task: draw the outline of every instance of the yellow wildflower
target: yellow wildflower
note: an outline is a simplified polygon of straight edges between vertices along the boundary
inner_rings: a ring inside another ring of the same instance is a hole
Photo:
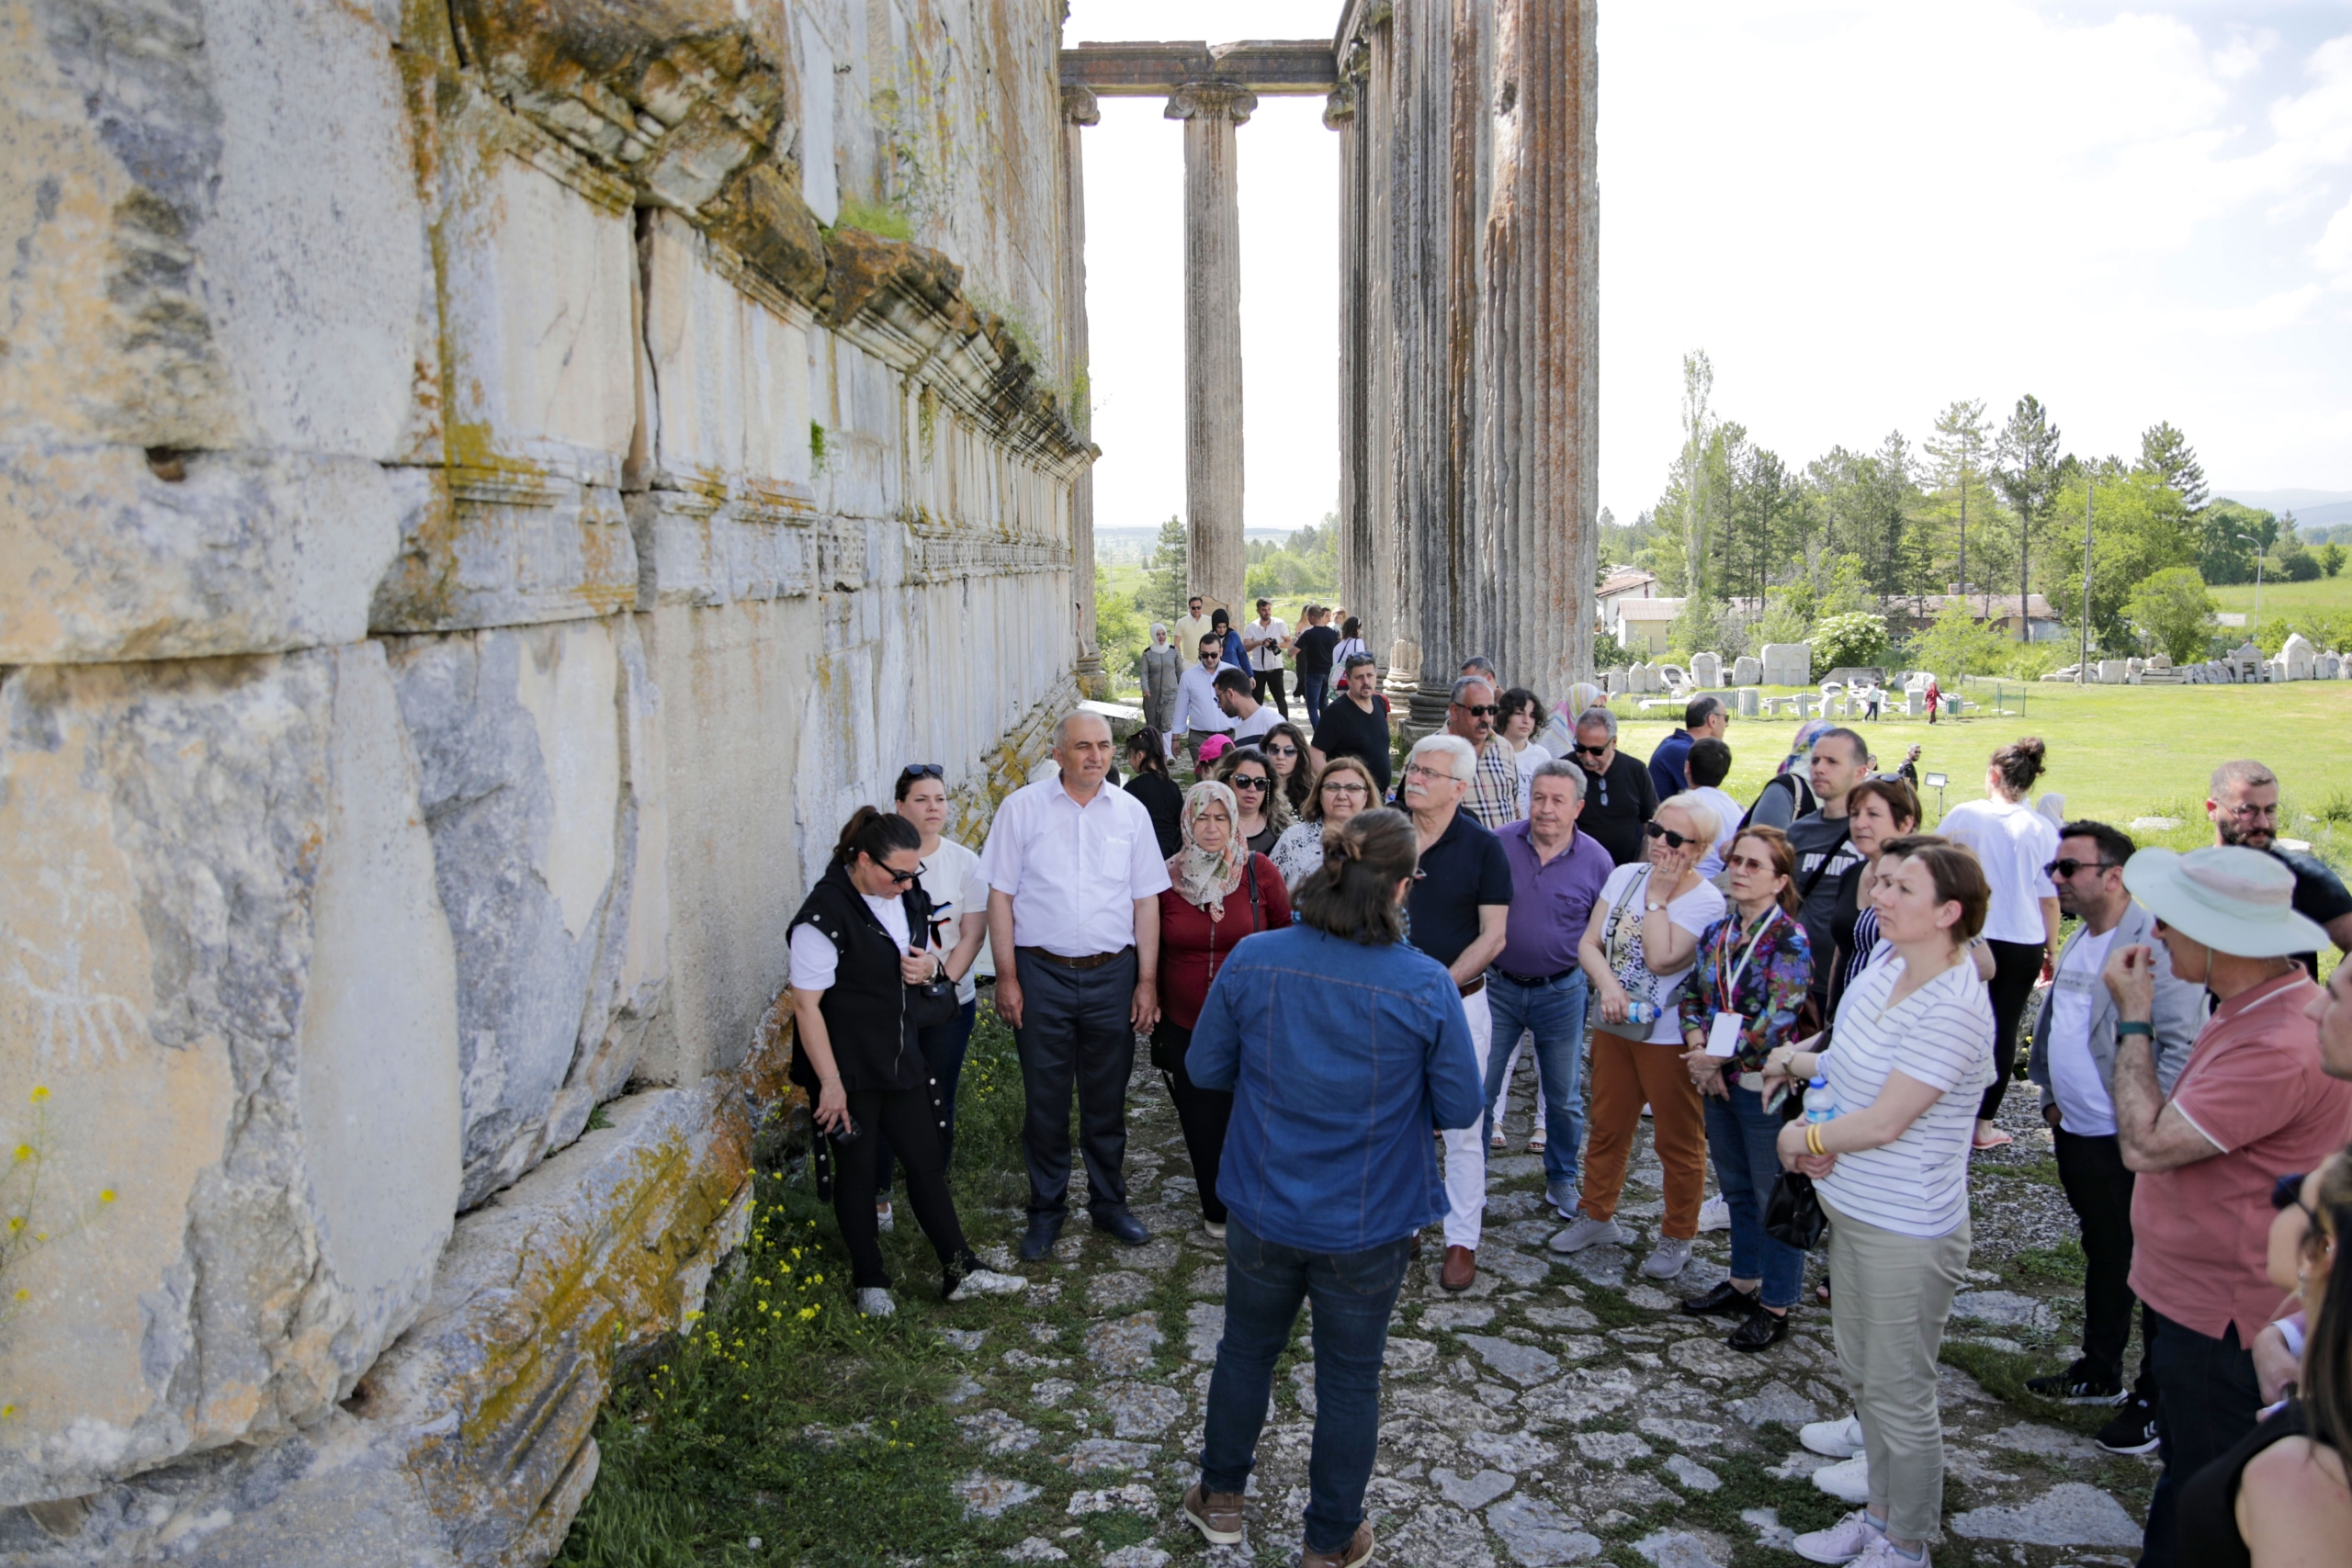
[[[35,1152],[32,1146],[28,1143],[20,1143],[14,1151],[14,1156],[17,1161],[21,1162],[32,1157]]]
[[[102,1204],[114,1202],[119,1195],[116,1190],[110,1188],[101,1190],[98,1195],[99,1201]]]
[[[31,1103],[37,1105],[43,1103],[50,1098],[50,1090],[45,1087],[36,1087],[31,1091],[29,1099]]]

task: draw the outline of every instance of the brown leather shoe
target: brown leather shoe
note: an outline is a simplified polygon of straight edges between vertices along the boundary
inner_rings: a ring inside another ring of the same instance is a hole
[[[1182,1514],[1211,1544],[1225,1545],[1236,1544],[1243,1540],[1243,1496],[1239,1494],[1205,1494],[1202,1483],[1197,1482],[1182,1495]]]
[[[1476,1275],[1475,1250],[1465,1247],[1449,1246],[1445,1251],[1439,1282],[1443,1289],[1454,1292],[1465,1290],[1474,1282]]]
[[[1302,1551],[1299,1568],[1358,1568],[1371,1559],[1374,1543],[1374,1534],[1369,1523],[1360,1525],[1352,1539],[1345,1547],[1334,1551]]]

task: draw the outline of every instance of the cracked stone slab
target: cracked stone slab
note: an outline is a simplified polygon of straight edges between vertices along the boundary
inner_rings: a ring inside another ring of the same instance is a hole
[[[1752,1358],[1743,1356],[1713,1338],[1684,1339],[1667,1350],[1667,1357],[1678,1366],[1696,1375],[1744,1382],[1757,1377],[1762,1371]]]
[[[1444,1302],[1424,1307],[1418,1324],[1423,1329],[1456,1330],[1487,1326],[1495,1318],[1496,1309],[1491,1305],[1463,1303]]]
[[[1528,1392],[1522,1398],[1521,1408],[1531,1422],[1541,1420],[1576,1426],[1619,1410],[1640,1395],[1641,1387],[1632,1374],[1622,1368],[1577,1370],[1554,1382]]]
[[[1561,1308],[1539,1306],[1526,1309],[1523,1314],[1529,1322],[1540,1327],[1562,1330],[1599,1328],[1599,1320],[1589,1309],[1579,1306]]]
[[[1527,1432],[1501,1434],[1475,1429],[1464,1439],[1464,1447],[1477,1457],[1504,1471],[1515,1474],[1538,1470],[1556,1462],[1559,1450],[1544,1439]]]
[[[1624,1291],[1623,1295],[1628,1304],[1646,1311],[1660,1312],[1673,1312],[1679,1309],[1679,1300],[1650,1285],[1637,1282]]]
[[[1539,1258],[1510,1247],[1493,1247],[1480,1251],[1477,1259],[1480,1269],[1522,1288],[1539,1285],[1548,1278],[1552,1266],[1549,1258]]]
[[[967,1374],[959,1377],[956,1382],[943,1397],[945,1404],[960,1404],[982,1394],[985,1391],[978,1382]]]
[[[1540,1348],[1494,1336],[1465,1334],[1459,1336],[1493,1371],[1525,1387],[1550,1381],[1560,1371],[1557,1358]]]
[[[1982,1440],[1990,1447],[2046,1458],[2067,1459],[2091,1457],[2098,1451],[2095,1443],[2078,1434],[2032,1423],[2020,1422],[1987,1435]]]
[[[1186,1291],[1191,1295],[1222,1298],[1226,1290],[1227,1271],[1222,1264],[1197,1269],[1187,1279]]]
[[[1568,1269],[1589,1282],[1615,1289],[1622,1287],[1625,1271],[1634,1262],[1633,1255],[1627,1248],[1613,1244],[1589,1247],[1578,1252],[1558,1256]]]
[[[1174,1238],[1162,1236],[1148,1242],[1142,1246],[1127,1249],[1122,1256],[1130,1268],[1158,1271],[1170,1269],[1178,1262],[1181,1255],[1178,1242]]]
[[[1633,1551],[1657,1568],[1724,1568],[1729,1550],[1711,1538],[1681,1530],[1662,1530],[1633,1542]]]
[[[1384,1357],[1384,1371],[1391,1373],[1409,1373],[1424,1371],[1434,1366],[1438,1359],[1438,1348],[1433,1342],[1415,1338],[1392,1337],[1386,1342]]]
[[[1775,1421],[1793,1429],[1821,1418],[1819,1407],[1785,1382],[1776,1380],[1768,1383],[1757,1394],[1732,1402],[1729,1407],[1735,1416],[1753,1427]]]
[[[1138,1483],[1131,1483],[1120,1486],[1095,1490],[1082,1490],[1072,1494],[1066,1510],[1069,1517],[1080,1517],[1102,1513],[1126,1511],[1150,1516],[1158,1514],[1158,1506],[1151,1487]]]
[[[1769,1550],[1785,1551],[1790,1549],[1797,1533],[1779,1522],[1776,1509],[1768,1507],[1743,1509],[1740,1518],[1757,1531],[1758,1544]]]
[[[2112,1496],[2083,1483],[2059,1483],[2039,1497],[2018,1506],[1995,1506],[1968,1510],[1951,1517],[1947,1524],[1954,1533],[1972,1540],[1991,1540],[2045,1546],[2137,1547],[2143,1541],[2143,1529]]]
[[[1102,1560],[1104,1568],[1162,1568],[1171,1561],[1170,1554],[1148,1541],[1127,1546],[1107,1553]]]
[[[1025,1451],[1035,1446],[1040,1438],[1038,1431],[1002,1411],[990,1409],[957,1418],[957,1425],[963,1429],[966,1441],[979,1447],[986,1455],[993,1457]]]
[[[1438,1502],[1424,1505],[1381,1543],[1377,1561],[1417,1568],[1496,1568],[1496,1560],[1476,1517]]]
[[[1193,1304],[1187,1309],[1186,1348],[1188,1360],[1199,1363],[1214,1363],[1224,1326],[1225,1310],[1223,1304]]]
[[[1515,1562],[1524,1568],[1542,1568],[1598,1558],[1603,1550],[1603,1543],[1555,1505],[1522,1494],[1487,1509],[1487,1524],[1503,1541]]]
[[[1606,1476],[1597,1485],[1588,1488],[1585,1501],[1605,1503],[1634,1513],[1660,1504],[1680,1504],[1683,1500],[1649,1473],[1643,1472],[1620,1472]]]
[[[1144,1382],[1118,1382],[1103,1385],[1094,1395],[1096,1403],[1113,1418],[1114,1436],[1124,1438],[1157,1436],[1184,1414],[1185,1403],[1182,1394],[1172,1388]]]
[[[1678,1453],[1669,1457],[1664,1466],[1665,1471],[1687,1490],[1711,1494],[1722,1488],[1723,1481],[1714,1472],[1682,1454]]]
[[[1126,1270],[1116,1270],[1097,1276],[1088,1282],[1087,1294],[1090,1304],[1098,1309],[1112,1310],[1134,1306],[1148,1299],[1154,1289],[1154,1283],[1143,1275]]]
[[[1465,1479],[1446,1467],[1430,1471],[1430,1478],[1436,1485],[1441,1496],[1456,1506],[1475,1511],[1483,1507],[1510,1492],[1517,1483],[1516,1476],[1491,1469],[1482,1469]]]
[[[1159,1452],[1149,1445],[1107,1438],[1087,1438],[1074,1444],[1067,1454],[1058,1457],[1053,1461],[1077,1474],[1085,1474],[1099,1471],[1138,1470],[1147,1468],[1156,1461]]]
[[[1488,1158],[1487,1171],[1490,1181],[1497,1178],[1508,1179],[1544,1178],[1544,1156],[1521,1154]]]
[[[1711,1448],[1720,1445],[1724,1429],[1713,1424],[1677,1417],[1649,1416],[1636,1422],[1640,1431],[1683,1448]]]
[[[997,1518],[1011,1508],[1032,1500],[1039,1495],[1039,1487],[1012,1479],[990,1476],[976,1470],[950,1488],[963,1503],[965,1518]]]
[[[1164,1342],[1156,1313],[1148,1311],[1094,1325],[1086,1331],[1084,1341],[1086,1358],[1107,1372],[1130,1375],[1147,1371],[1152,1366],[1156,1348]]]
[[[1578,1433],[1574,1439],[1577,1451],[1587,1460],[1597,1463],[1622,1464],[1629,1461],[1651,1457],[1655,1450],[1636,1434],[1626,1432],[1598,1431]]]
[[[941,1339],[953,1348],[965,1353],[977,1352],[981,1348],[987,1337],[987,1330],[967,1330],[949,1328],[939,1330]]]

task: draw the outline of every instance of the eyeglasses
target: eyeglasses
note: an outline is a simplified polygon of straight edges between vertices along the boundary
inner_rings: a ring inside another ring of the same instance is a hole
[[[1735,868],[1764,873],[1777,873],[1777,869],[1770,861],[1756,857],[1735,855],[1726,858],[1726,865]]]
[[[1453,705],[1472,716],[1492,717],[1500,712],[1499,705],[1476,705],[1456,704]]]
[[[2070,879],[2084,869],[2108,869],[2117,867],[2120,863],[2098,861],[2086,863],[2070,858],[2061,858],[2044,866],[2044,875],[2056,879]]]
[[[2278,807],[2276,803],[2266,805],[2242,804],[2226,808],[2225,815],[2243,820],[2262,818],[2277,818]]]
[[[1612,743],[1605,743],[1596,746],[1590,746],[1579,742],[1572,744],[1572,750],[1577,753],[1597,757],[1605,754]]]
[[[1663,840],[1670,848],[1677,849],[1703,841],[1698,838],[1686,836],[1676,831],[1665,829],[1655,821],[1643,824],[1645,833],[1653,840]]]
[[[1408,763],[1404,770],[1404,775],[1409,778],[1417,777],[1426,782],[1438,781],[1459,783],[1464,782],[1450,772],[1442,773],[1418,763]]]
[[[1284,745],[1285,746],[1269,746],[1265,748],[1268,756],[1274,758],[1296,758],[1299,754],[1296,747]]]
[[[1360,783],[1350,781],[1327,783],[1321,788],[1321,793],[1328,795],[1356,796],[1365,796],[1370,793],[1367,787]]]
[[[944,764],[936,763],[912,763],[905,766],[901,774],[902,779],[912,780],[926,778],[935,778],[944,781]]]
[[[1263,791],[1269,787],[1267,780],[1254,775],[1238,774],[1227,781],[1229,787],[1237,791]]]

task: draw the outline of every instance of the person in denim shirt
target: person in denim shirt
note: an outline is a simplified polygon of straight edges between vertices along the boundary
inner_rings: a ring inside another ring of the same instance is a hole
[[[1287,1346],[1302,1304],[1311,1300],[1317,1399],[1302,1568],[1351,1568],[1370,1558],[1374,1540],[1362,1506],[1377,1445],[1379,1382],[1388,1327],[1415,1233],[1446,1213],[1432,1131],[1476,1127],[1487,1109],[1464,1013],[1447,969],[1403,942],[1403,905],[1418,869],[1418,835],[1403,813],[1380,808],[1355,816],[1330,838],[1325,864],[1301,883],[1294,901],[1300,924],[1243,939],[1222,965],[1201,1009],[1185,1062],[1193,1083],[1235,1096],[1217,1185],[1228,1214],[1225,1327],[1209,1388],[1200,1481],[1184,1494],[1182,1515],[1214,1545],[1241,1541],[1243,1496],[1269,1402],[1275,1359]]]
[[[1781,1168],[1776,1144],[1783,1120],[1779,1109],[1766,1111],[1760,1089],[1764,1056],[1791,1038],[1812,981],[1813,959],[1793,883],[1795,855],[1785,835],[1773,828],[1751,827],[1739,833],[1724,852],[1734,907],[1700,939],[1698,962],[1679,990],[1678,1008],[1690,1072],[1700,1089],[1717,1180],[1731,1214],[1731,1278],[1681,1304],[1684,1314],[1738,1317],[1726,1343],[1738,1351],[1759,1352],[1787,1337],[1787,1314],[1800,1293],[1805,1254],[1763,1231],[1764,1207]],[[1738,1018],[1729,1057],[1709,1053],[1719,1015]]]

